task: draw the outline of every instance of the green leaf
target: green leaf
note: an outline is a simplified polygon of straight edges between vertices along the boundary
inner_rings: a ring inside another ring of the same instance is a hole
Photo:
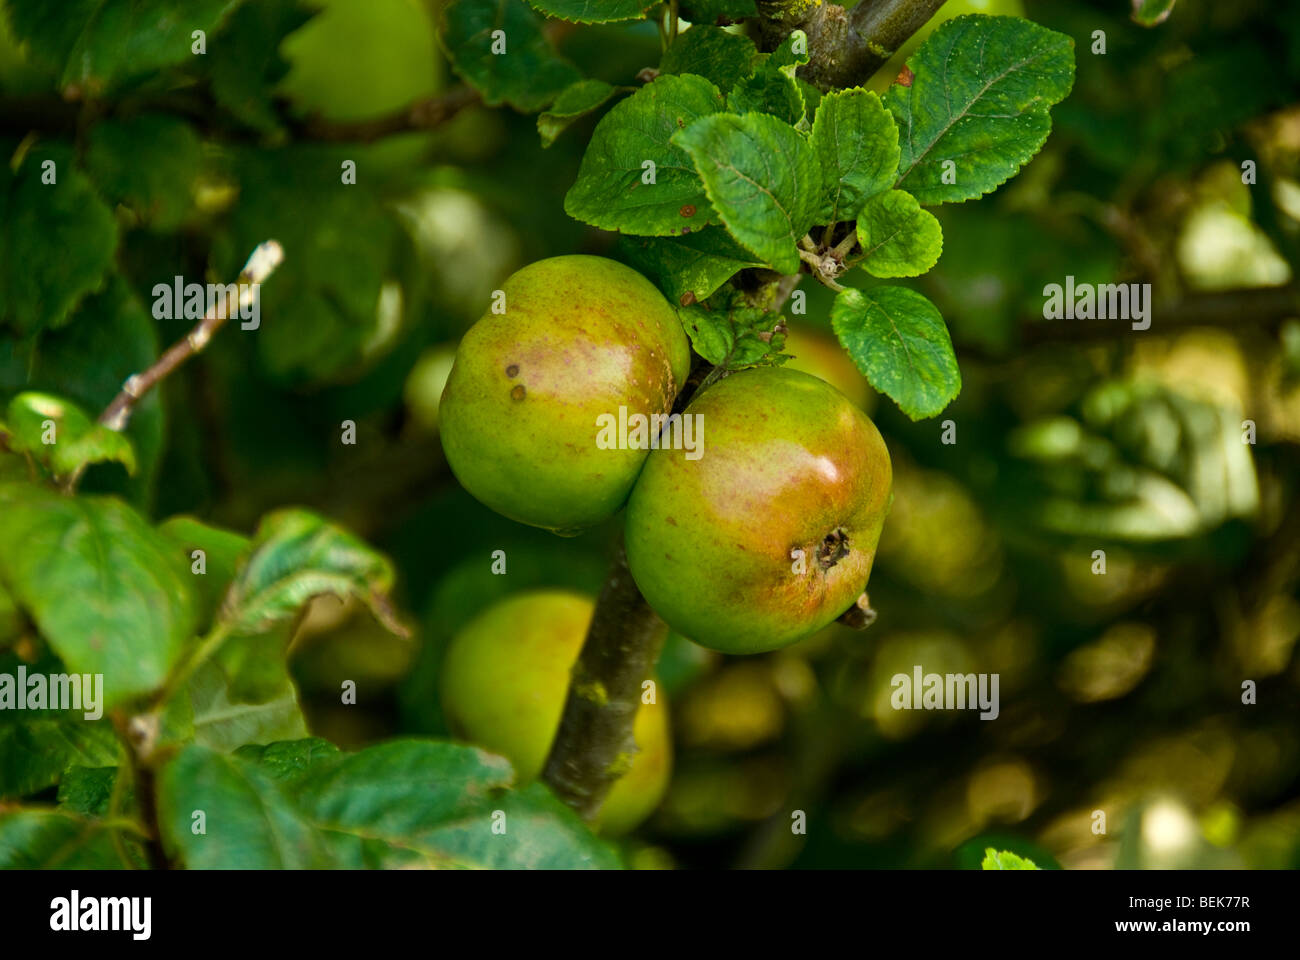
[[[938,415],[961,390],[960,373],[946,326],[938,310],[924,296],[907,288],[886,286],[864,291],[848,288],[837,294],[831,313],[833,330],[858,367],[876,389],[889,395],[912,420]]]
[[[252,744],[240,747],[235,753],[237,757],[258,764],[276,780],[282,782],[298,781],[315,767],[331,761],[342,753],[337,746],[321,738],[304,738],[270,743],[265,745]]]
[[[393,632],[405,636],[406,630],[394,619],[387,595],[395,580],[391,563],[361,540],[307,510],[285,509],[264,516],[252,541],[251,552],[240,567],[224,601],[219,620],[234,634],[258,633],[293,618],[313,597],[328,593],[343,599],[353,596],[365,603],[380,622]]]
[[[784,334],[771,332],[783,319],[779,315],[749,304],[740,292],[727,290],[701,304],[679,309],[678,314],[696,352],[716,366],[732,370],[763,364],[784,363],[780,350],[784,344]]]
[[[29,151],[15,173],[7,163],[0,165],[0,325],[8,324],[21,335],[64,325],[81,298],[99,288],[112,263],[117,241],[117,229],[110,210],[98,199],[86,177],[77,170],[72,152],[61,145],[38,146]],[[58,250],[58,256],[48,256],[50,250]]]
[[[87,817],[103,817],[108,815],[112,792],[120,768],[116,766],[86,766],[76,765],[68,768],[59,784],[58,793],[58,804],[61,811]]]
[[[1038,870],[1039,868],[1030,860],[1008,851],[997,851],[991,847],[986,849],[984,858],[981,864],[981,870]]]
[[[34,389],[67,397],[89,412],[101,410],[116,396],[127,377],[145,369],[159,356],[160,348],[152,320],[120,275],[112,274],[103,292],[85,298],[67,326],[23,341],[0,336],[0,395]],[[163,410],[161,390],[151,390],[140,401],[124,434],[130,439],[139,466],[134,477],[121,470],[92,472],[83,480],[82,489],[91,492],[122,492],[137,504],[148,501],[163,448]]]
[[[223,753],[251,744],[262,744],[305,737],[308,731],[298,701],[297,692],[290,678],[283,658],[284,644],[264,654],[266,669],[279,679],[272,691],[259,690],[256,702],[241,702],[233,699],[225,675],[217,662],[209,661],[197,670],[187,686],[192,713],[193,737],[197,743]]]
[[[1011,177],[1041,148],[1051,129],[1050,107],[1070,93],[1074,76],[1073,39],[1019,17],[961,16],[943,23],[907,62],[914,75],[911,86],[892,85],[884,100],[898,122],[901,151],[898,186],[908,189],[923,204],[964,201],[992,191]]]
[[[714,24],[720,19],[732,22],[757,15],[755,0],[682,0],[680,16],[694,24]]]
[[[670,301],[686,306],[706,299],[740,270],[765,265],[734,240],[723,228],[714,226],[685,236],[668,238],[621,237],[616,249],[620,257],[655,283]]]
[[[827,224],[854,220],[868,199],[890,188],[897,175],[900,152],[897,127],[892,116],[875,93],[858,88],[830,92],[823,97],[814,117],[810,142],[821,164],[826,192],[817,219]]]
[[[158,532],[177,548],[179,560],[189,568],[194,578],[194,588],[199,614],[199,628],[204,629],[212,623],[228,588],[233,579],[239,562],[248,551],[250,543],[249,537],[207,524],[191,516],[181,515],[170,518],[158,526]],[[201,550],[204,573],[198,574],[194,565],[198,562],[193,553]]]
[[[442,40],[452,66],[460,76],[481,93],[485,103],[493,106],[506,103],[524,112],[537,111],[551,103],[564,89],[581,79],[578,68],[557,54],[544,38],[541,29],[542,20],[520,0],[454,0],[443,9]]]
[[[278,132],[282,127],[272,92],[290,71],[290,63],[280,55],[280,47],[285,38],[308,22],[316,14],[297,0],[261,0],[255,3],[244,3],[235,10],[216,40],[223,52],[221,56],[206,57],[212,93],[217,103],[247,125],[263,132]]]
[[[246,536],[205,524],[191,517],[177,516],[158,526],[158,531],[177,547],[179,559],[190,567],[200,611],[200,630],[206,630],[214,622],[240,562],[249,551],[250,541]],[[240,704],[265,704],[269,710],[285,710],[287,677],[285,663],[285,654],[291,638],[292,624],[284,621],[263,632],[229,635],[214,655],[229,687],[221,692],[222,699],[228,696]],[[195,551],[202,551],[202,566],[195,556]],[[267,701],[280,701],[279,707],[273,707]]]
[[[1155,26],[1165,21],[1173,11],[1176,0],[1132,0],[1132,17],[1133,21],[1145,27]]]
[[[649,8],[660,0],[527,0],[531,6],[547,16],[579,23],[603,23],[642,19]]]
[[[194,185],[200,163],[201,142],[191,126],[183,121],[161,114],[143,114],[120,120],[105,120],[91,129],[85,167],[107,201],[131,208],[142,221],[160,230],[171,230],[179,225],[191,207]]]
[[[942,252],[942,232],[938,219],[921,208],[915,197],[903,190],[891,190],[871,198],[860,212],[856,228],[864,259],[860,265],[869,273],[880,278],[915,277],[927,272],[938,260]]]
[[[10,19],[16,36],[29,42],[33,57],[61,71],[63,87],[75,87],[96,96],[127,81],[165,68],[194,60],[192,32],[199,29],[212,36],[239,0],[70,0],[55,7],[44,0],[9,0]]]
[[[164,540],[126,504],[109,497],[67,497],[25,484],[0,485],[0,577],[71,672],[103,675],[105,708],[155,690],[163,681],[191,634],[196,620],[188,573]]]
[[[575,219],[604,229],[645,236],[668,236],[701,229],[716,220],[690,156],[674,142],[673,136],[701,117],[718,112],[723,103],[719,90],[703,77],[689,76],[661,76],[609,110],[596,127],[583,158],[576,182],[565,197],[565,211]]]
[[[60,811],[44,809],[18,809],[0,813],[0,869],[63,869],[86,870],[121,869],[125,866],[113,848],[111,830],[99,823]]]
[[[803,95],[794,75],[798,67],[808,62],[806,34],[801,30],[794,30],[776,51],[762,57],[752,73],[737,83],[726,99],[728,112],[740,114],[755,112],[770,114],[792,125],[800,125],[805,119],[805,105]],[[803,52],[795,53],[796,45]]]
[[[699,119],[674,136],[673,142],[688,151],[703,181],[711,203],[732,235],[757,256],[784,274],[796,273],[800,262],[796,243],[812,226],[822,191],[820,165],[807,140],[791,126],[767,114],[719,114]]]
[[[758,50],[748,37],[713,26],[695,26],[680,34],[664,53],[659,66],[660,74],[693,74],[705,77],[712,82],[724,93],[729,92],[739,80],[753,72],[753,63]]]
[[[562,869],[618,866],[617,857],[607,845],[595,839],[572,812],[536,783],[523,792],[502,793],[514,778],[508,761],[475,748],[431,741],[396,740],[315,765],[294,785],[294,793],[310,819],[330,832],[339,863],[354,867],[432,866],[519,867]],[[493,833],[493,811],[503,811],[505,833]]]
[[[189,868],[253,868],[324,865],[347,868],[440,867],[618,867],[613,849],[592,836],[575,815],[538,784],[520,792],[505,792],[514,777],[508,761],[472,747],[434,741],[392,740],[356,753],[340,753],[314,740],[296,744],[278,744],[225,757],[198,746],[189,747],[164,769],[160,782],[160,813],[164,836]],[[207,834],[196,836],[190,830],[194,810],[206,813]],[[494,824],[504,824],[505,833],[494,831]]]
[[[556,99],[549,109],[538,117],[537,126],[543,147],[549,147],[564,130],[577,119],[597,109],[617,93],[617,89],[602,80],[584,79],[566,88]]]
[[[303,816],[275,778],[259,765],[195,744],[185,748],[165,766],[159,778],[159,822],[165,845],[191,869],[310,869],[330,866],[323,837]],[[202,811],[205,833],[194,832],[195,813]]]
[[[65,399],[44,393],[28,392],[16,395],[9,403],[0,432],[8,435],[7,444],[13,452],[30,454],[56,477],[64,477],[89,464],[113,461],[120,463],[132,474],[137,470],[134,450],[126,436],[91,420],[81,409]]]
[[[362,173],[357,184],[340,190],[340,163],[356,156],[354,149],[296,145],[280,150],[239,150],[233,158],[241,196],[215,240],[211,271],[226,282],[235,278],[253,248],[270,237],[281,242],[286,261],[261,288],[260,314],[264,322],[255,330],[244,330],[234,323],[222,336],[254,340],[261,360],[272,376],[290,382],[331,380],[355,373],[359,365],[373,358],[385,343],[384,331],[401,326],[401,312],[384,314],[385,285],[393,282],[393,264],[402,248],[403,234],[397,218],[373,189],[375,181]]]
[[[121,752],[118,740],[107,722],[84,720],[81,714],[60,712],[58,716],[49,712],[34,715],[5,709],[4,721],[0,723],[0,798],[18,798],[38,793],[57,783],[70,766],[94,767],[118,764]]]

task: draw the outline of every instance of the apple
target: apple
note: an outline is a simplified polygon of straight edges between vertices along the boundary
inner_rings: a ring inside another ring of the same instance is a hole
[[[522,784],[540,776],[560,722],[572,668],[579,655],[594,609],[594,600],[581,594],[558,590],[537,590],[513,595],[483,611],[453,638],[446,652],[441,675],[442,705],[449,724],[456,735],[510,758]],[[641,704],[634,722],[634,736],[639,748],[627,773],[613,785],[594,824],[603,834],[616,835],[631,831],[657,807],[668,784],[671,762],[668,708],[659,683],[655,704]]]
[[[625,517],[626,549],[632,576],[649,604],[671,627],[701,645],[727,653],[757,653],[786,646],[825,627],[853,605],[867,584],[885,516],[892,500],[892,471],[885,443],[871,420],[841,392],[816,377],[779,366],[737,371],[708,388],[686,407],[703,439],[702,454],[693,460],[682,450],[665,448],[652,451],[630,498]]]
[[[677,315],[657,289],[640,274],[612,260],[589,256],[561,256],[532,263],[505,280],[500,300],[462,337],[439,407],[442,443],[451,469],[463,486],[489,508],[518,521],[569,536],[610,517],[624,505],[648,452],[644,445],[610,443],[601,425],[606,418],[667,415],[690,369],[690,347]]]

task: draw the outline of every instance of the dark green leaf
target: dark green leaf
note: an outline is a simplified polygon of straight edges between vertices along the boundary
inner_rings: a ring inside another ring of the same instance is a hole
[[[868,199],[890,188],[897,176],[899,157],[898,131],[894,119],[875,93],[857,87],[826,94],[817,109],[812,127],[810,142],[821,164],[826,194],[818,218],[818,222],[831,223],[854,220]]]
[[[703,186],[688,154],[673,142],[674,134],[721,108],[721,94],[713,84],[699,76],[661,76],[612,108],[599,122],[584,155],[578,177],[565,199],[565,211],[576,219],[604,229],[645,236],[669,236],[702,229],[714,220]]]
[[[22,334],[64,325],[81,298],[100,287],[112,263],[118,234],[111,212],[96,196],[87,178],[76,169],[72,152],[61,145],[37,146],[28,152],[15,173],[8,164],[0,165],[0,325],[7,324]],[[58,250],[58,256],[46,255],[49,250]]]
[[[213,273],[232,281],[255,246],[269,238],[279,240],[285,252],[285,264],[261,287],[261,326],[247,331],[232,323],[222,336],[254,338],[261,360],[274,376],[288,380],[327,380],[350,374],[384,347],[384,325],[399,327],[403,316],[386,310],[385,284],[396,293],[392,271],[403,233],[394,215],[372,191],[364,164],[359,164],[358,183],[341,188],[341,162],[356,157],[355,151],[313,147],[295,147],[273,151],[241,151],[235,159],[241,199],[214,241]]]
[[[86,720],[79,714],[60,711],[58,716],[50,711],[31,715],[6,708],[0,727],[0,798],[18,798],[38,793],[57,783],[67,769],[75,765],[93,767],[117,764],[120,759],[120,744],[107,720],[98,721]]]
[[[860,211],[856,228],[864,259],[860,265],[869,273],[880,278],[913,277],[925,273],[937,262],[942,252],[942,232],[938,219],[920,207],[915,197],[903,190],[891,190],[872,197]]]
[[[549,147],[564,130],[577,119],[597,109],[616,94],[616,88],[600,80],[587,79],[581,80],[565,89],[556,99],[549,109],[539,116],[537,124],[543,147]]]
[[[478,90],[488,105],[506,103],[525,112],[537,111],[548,105],[566,88],[582,78],[576,67],[556,54],[541,33],[541,19],[520,0],[454,0],[444,8],[442,39],[449,58],[457,73]]]
[[[330,866],[322,836],[302,815],[274,777],[257,764],[198,745],[190,745],[166,765],[159,778],[159,820],[165,844],[191,869],[309,869]],[[202,811],[201,821],[194,815]]]
[[[213,96],[219,104],[249,126],[268,132],[279,131],[281,124],[273,98],[274,87],[289,73],[289,63],[280,54],[280,46],[285,37],[305,24],[313,15],[313,11],[298,0],[261,0],[239,6],[231,16],[217,39],[222,55],[207,58]]]
[[[727,97],[727,108],[729,112],[740,114],[755,112],[770,114],[792,125],[800,125],[805,119],[805,105],[802,92],[795,78],[795,72],[799,66],[808,63],[807,38],[802,30],[794,30],[776,51],[762,57],[751,74],[737,83]]]
[[[702,76],[713,82],[725,95],[742,78],[753,72],[757,48],[748,37],[710,26],[696,26],[681,33],[665,52],[658,67],[661,74],[693,74]]]
[[[49,394],[28,392],[18,394],[9,403],[0,432],[7,435],[6,444],[15,452],[28,454],[58,477],[68,476],[88,464],[113,461],[123,464],[129,473],[135,473],[136,465],[134,451],[127,437],[93,421],[81,410],[69,401]]]
[[[328,741],[318,738],[305,738],[262,745],[249,744],[235,751],[236,756],[259,765],[277,781],[290,782],[299,780],[316,766],[331,761],[340,755],[340,749]]]
[[[0,813],[0,869],[63,869],[86,870],[121,869],[125,867],[114,849],[110,830],[97,822],[59,811],[40,809],[18,809]]]
[[[796,244],[813,223],[822,192],[820,166],[806,138],[789,125],[767,114],[719,114],[701,118],[673,137],[673,143],[687,149],[705,185],[707,196],[732,235],[757,256],[785,274],[796,273],[800,261]]]
[[[97,95],[128,80],[192,60],[193,31],[200,30],[210,37],[240,0],[70,0],[55,7],[44,0],[9,0],[10,18],[16,35],[30,44],[34,57],[62,71],[62,85]]]
[[[694,24],[714,24],[720,19],[728,21],[738,21],[745,18],[757,16],[756,0],[683,0],[680,16]]]
[[[898,122],[901,151],[898,186],[908,189],[923,204],[964,201],[990,192],[1011,177],[1041,148],[1051,129],[1050,107],[1070,93],[1074,76],[1073,39],[1018,17],[962,16],[943,23],[907,62],[914,75],[911,86],[893,85],[884,100]]]
[[[110,402],[130,375],[144,370],[158,355],[160,348],[152,320],[120,276],[113,274],[103,292],[86,298],[65,328],[22,341],[0,336],[0,392],[7,394],[32,389],[68,397],[87,411],[100,411]],[[139,468],[132,478],[119,468],[100,472],[92,469],[83,481],[82,490],[97,492],[123,492],[138,504],[146,501],[151,491],[163,446],[163,421],[162,390],[151,390],[139,403],[125,433],[135,450]]]
[[[143,114],[120,120],[107,120],[96,125],[91,131],[86,159],[86,169],[107,201],[130,207],[142,221],[160,230],[170,230],[179,225],[191,207],[194,183],[199,169],[201,143],[195,131],[184,121],[158,114]]]
[[[572,812],[537,784],[520,793],[501,793],[514,777],[508,761],[474,748],[430,741],[397,740],[316,765],[294,784],[294,792],[310,819],[331,833],[336,856],[346,866],[447,866],[556,868],[615,867],[619,864],[611,849],[593,837]],[[494,811],[503,811],[505,832],[493,832]]]
[[[660,0],[527,0],[531,6],[550,17],[581,23],[601,23],[642,19],[646,11]]]
[[[839,293],[832,309],[832,327],[857,366],[876,389],[891,396],[912,420],[938,415],[959,392],[961,385],[960,373],[946,326],[939,312],[924,296],[907,288],[884,286],[865,291],[849,288]]]
[[[188,572],[176,559],[175,551],[127,505],[110,497],[67,497],[25,484],[0,485],[0,577],[71,672],[103,675],[106,708],[151,691],[160,685],[191,635],[196,620]]]
[[[59,810],[86,817],[103,817],[108,814],[112,792],[119,772],[119,766],[103,766],[95,767],[78,765],[68,768],[59,784],[58,793]]]
[[[784,334],[771,332],[783,320],[779,315],[751,305],[736,291],[726,290],[713,297],[709,302],[678,309],[679,316],[696,352],[715,365],[732,371],[750,366],[785,362],[780,352],[784,342]]]
[[[720,227],[710,227],[682,237],[662,238],[621,237],[617,249],[623,259],[654,282],[670,301],[683,305],[705,300],[740,270],[764,265]]]

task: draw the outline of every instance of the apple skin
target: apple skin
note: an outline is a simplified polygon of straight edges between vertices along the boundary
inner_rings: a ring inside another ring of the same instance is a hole
[[[651,607],[677,631],[701,645],[727,653],[746,654],[778,649],[818,631],[850,607],[866,587],[886,513],[892,500],[892,469],[884,440],[866,415],[834,387],[808,374],[770,366],[737,372],[716,383],[692,401],[685,413],[698,415],[703,428],[703,453],[697,460],[686,460],[683,450],[652,450],[627,506],[625,524],[626,550],[632,575]],[[803,550],[803,571],[797,571],[794,550]]]
[[[690,369],[690,346],[675,311],[648,280],[626,266],[604,258],[576,255],[544,259],[519,270],[504,283],[506,313],[486,313],[463,337],[440,404],[441,436],[449,465],[461,484],[482,503],[508,518],[570,536],[613,515],[625,503],[648,451],[598,448],[598,416],[618,416],[621,405],[631,414],[667,414]]]
[[[572,668],[578,657],[594,610],[594,601],[583,595],[561,590],[539,590],[516,594],[488,608],[458,633],[447,649],[441,677],[442,705],[449,724],[456,735],[510,758],[522,784],[539,777],[559,725]],[[672,759],[668,712],[662,684],[657,684],[656,704],[641,704],[634,722],[634,735],[639,748],[627,773],[614,784],[593,825],[606,835],[624,834],[639,824],[658,806],[668,784]]]

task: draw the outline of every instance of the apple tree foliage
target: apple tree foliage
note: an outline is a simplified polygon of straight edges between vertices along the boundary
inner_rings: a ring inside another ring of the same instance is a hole
[[[393,602],[394,566],[384,555],[318,511],[267,509],[247,534],[183,516],[154,516],[167,413],[159,390],[143,398],[123,433],[95,421],[120,386],[193,323],[156,324],[146,304],[150,281],[184,272],[162,238],[196,227],[207,240],[208,277],[229,281],[254,245],[273,236],[288,251],[284,267],[264,289],[256,358],[268,376],[292,388],[342,380],[375,358],[395,261],[416,274],[410,231],[364,167],[355,189],[336,188],[344,147],[297,137],[313,118],[286,113],[275,90],[287,71],[280,44],[314,15],[292,0],[81,0],[65,9],[40,0],[4,0],[5,41],[25,62],[0,74],[7,91],[56,93],[61,103],[28,138],[0,131],[0,489],[0,673],[104,675],[103,718],[44,708],[0,711],[0,867],[619,866],[620,856],[539,784],[518,788],[509,762],[463,744],[408,737],[349,752],[309,734],[286,662],[295,629],[314,597],[333,596],[364,607],[385,630],[407,630]],[[741,30],[711,25],[755,16],[748,0],[698,0],[680,5],[696,25],[672,29],[659,60],[634,86],[587,75],[555,49],[549,27],[617,29],[663,14],[652,0],[453,0],[442,6],[439,38],[451,67],[485,104],[533,114],[545,146],[599,115],[562,205],[574,222],[618,234],[617,252],[674,302],[699,356],[726,370],[782,362],[780,278],[808,272],[834,290],[832,328],[858,369],[912,419],[935,417],[958,395],[962,379],[941,311],[906,281],[930,271],[944,251],[940,223],[928,208],[979,199],[1017,174],[1049,137],[1052,107],[1071,93],[1074,41],[1022,18],[963,16],[934,30],[884,97],[860,87],[819,91],[798,75],[810,54],[801,31],[765,53]]]

